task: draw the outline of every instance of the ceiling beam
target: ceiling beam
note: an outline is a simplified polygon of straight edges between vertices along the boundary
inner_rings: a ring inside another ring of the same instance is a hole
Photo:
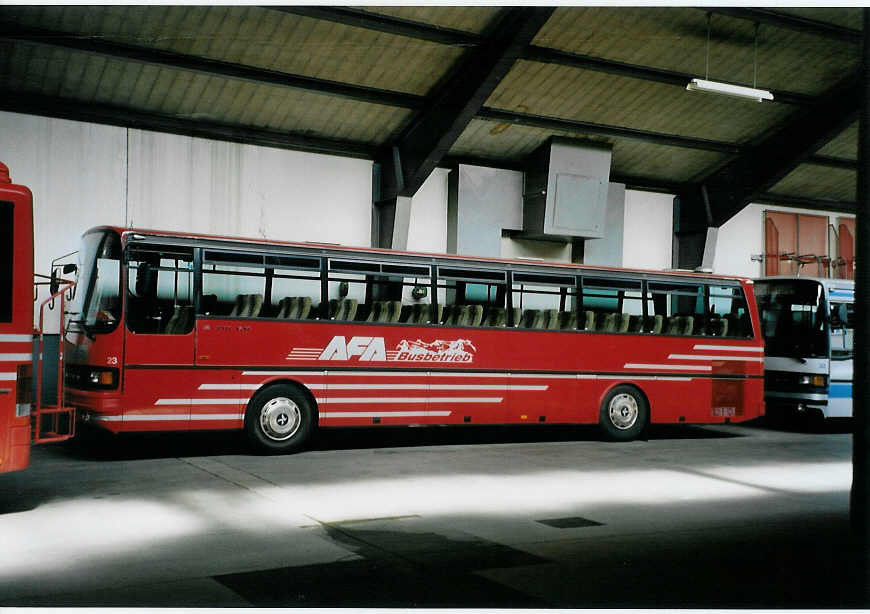
[[[796,196],[792,196],[776,193],[762,192],[752,201],[761,204],[773,204],[779,206],[783,206],[833,212],[841,212],[855,214],[857,210],[856,202],[852,201],[842,201],[823,199],[818,199]]]
[[[398,196],[413,196],[481,108],[555,9],[551,7],[515,7],[502,10],[498,19],[492,24],[484,41],[467,51],[434,95],[430,96],[430,103],[412,119],[403,133],[377,157],[383,170],[380,194],[382,200],[391,200]]]
[[[477,114],[478,119],[521,125],[544,129],[589,135],[631,139],[657,144],[711,151],[730,154],[741,154],[745,147],[732,143],[649,131],[619,126],[608,125],[501,110],[483,106]]]
[[[701,208],[702,198],[698,196],[704,188],[709,198],[714,226],[720,226],[761,194],[766,192],[801,163],[830,159],[813,155],[816,151],[857,119],[860,101],[860,86],[858,73],[854,73],[823,95],[817,104],[796,116],[771,133],[764,141],[754,146],[695,184],[694,193],[695,206]]]
[[[702,10],[781,28],[833,39],[844,42],[859,43],[863,40],[863,34],[861,30],[845,27],[830,23],[806,18],[765,8],[698,7]]]
[[[475,34],[416,21],[404,19],[355,8],[311,6],[268,6],[269,9],[350,26],[447,45],[466,47],[473,47],[483,42],[483,37]]]
[[[699,75],[680,72],[640,65],[631,64],[597,57],[573,53],[550,48],[531,45],[523,55],[523,59],[544,63],[554,64],[665,84],[685,88],[688,83]],[[770,90],[774,96],[773,102],[804,106],[811,104],[814,100],[813,96],[781,90]]]
[[[334,139],[303,134],[290,133],[196,120],[191,120],[167,114],[141,112],[118,106],[36,95],[6,94],[0,97],[0,110],[28,114],[166,133],[284,149],[367,159],[374,159],[375,147],[367,143]]]
[[[419,108],[425,100],[423,96],[309,77],[162,50],[113,42],[100,38],[35,28],[26,28],[7,22],[0,21],[0,40],[8,40],[66,48],[76,51],[94,54],[210,76],[216,76],[258,84],[308,91],[365,102],[412,109]]]

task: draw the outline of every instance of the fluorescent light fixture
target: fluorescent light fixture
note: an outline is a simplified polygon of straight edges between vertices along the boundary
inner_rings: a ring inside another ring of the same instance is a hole
[[[686,86],[687,91],[693,91],[726,95],[746,99],[751,99],[761,103],[764,100],[773,100],[773,95],[770,91],[708,80],[693,78]]]

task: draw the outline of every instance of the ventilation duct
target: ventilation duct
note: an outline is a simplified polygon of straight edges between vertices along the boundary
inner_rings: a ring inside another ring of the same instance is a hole
[[[609,145],[558,138],[553,138],[546,142],[528,157],[525,169],[525,182],[523,198],[523,238],[569,240],[576,238],[603,238],[605,231],[609,175],[612,153]]]

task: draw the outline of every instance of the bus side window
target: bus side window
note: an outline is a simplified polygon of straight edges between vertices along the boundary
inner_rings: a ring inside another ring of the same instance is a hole
[[[439,266],[437,283],[439,315],[438,321],[444,326],[471,327],[499,326],[507,322],[506,300],[507,292],[506,273],[502,271],[463,269],[452,267]]]
[[[266,302],[266,273],[263,255],[206,250],[203,257],[202,274],[202,289],[203,299],[200,303],[200,314],[233,318],[240,317],[261,317],[270,308]]]
[[[518,272],[513,274],[512,293],[512,303],[518,313],[529,314],[520,318],[520,326],[551,330],[573,330],[577,328],[577,315],[576,284],[574,276],[563,276]],[[500,325],[495,323],[487,325]]]
[[[708,297],[709,318],[707,328],[707,335],[735,338],[750,338],[752,334],[752,329],[743,291],[739,286],[715,286],[711,285],[707,287]]]
[[[643,321],[643,308],[641,292],[642,286],[640,280],[608,278],[601,278],[590,276],[584,276],[582,282],[582,315],[579,319],[581,329],[591,332],[624,333],[654,332],[652,324],[646,325]]]
[[[662,335],[693,336],[707,334],[707,315],[705,307],[703,287],[699,284],[686,283],[658,280],[648,282],[649,291],[652,295],[652,303],[655,310],[654,316],[662,316]]]
[[[129,330],[135,333],[160,334],[186,334],[191,332],[194,326],[193,307],[193,262],[192,249],[172,246],[162,247],[138,246],[129,250],[126,258],[128,295],[127,320]]]
[[[271,280],[271,291],[267,298],[265,311],[263,315],[279,319],[298,320],[316,319],[319,314],[321,301],[320,260],[316,258],[281,256],[266,256],[267,275]]]

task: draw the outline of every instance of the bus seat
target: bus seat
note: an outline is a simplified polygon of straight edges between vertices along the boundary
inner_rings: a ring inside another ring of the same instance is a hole
[[[575,330],[577,326],[577,312],[572,311],[570,312],[562,312],[560,315],[560,324],[559,326],[561,330]]]
[[[654,316],[651,316],[652,320],[652,324],[649,332],[656,334],[661,334],[664,322],[664,318],[662,314],[658,314]]]
[[[400,310],[400,314],[399,321],[405,323],[413,323],[414,314],[413,309],[413,305],[402,305]]]
[[[192,330],[193,312],[193,307],[188,305],[176,305],[174,309],[173,314],[169,320],[164,331],[165,334],[185,334]]]
[[[454,310],[456,306],[454,305],[439,305],[438,323],[439,322],[445,325],[450,325]]]
[[[522,317],[522,310],[519,308],[512,308],[511,311],[513,327],[519,327],[521,323]]]
[[[416,324],[425,324],[429,322],[429,305],[424,303],[415,303],[412,307],[412,313],[409,322]]]
[[[684,317],[684,328],[682,334],[687,335],[692,335],[694,327],[694,316],[688,315]]]
[[[728,320],[719,316],[712,317],[708,325],[708,335],[715,336],[723,337],[727,336],[728,324]]]
[[[533,309],[528,309],[523,311],[520,327],[525,328],[532,328],[534,325],[535,319],[537,315],[537,310]]]
[[[358,299],[345,299],[347,302],[345,313],[345,321],[351,321],[355,319],[358,307]]]
[[[469,311],[469,321],[467,324],[468,326],[477,327],[481,326],[482,319],[483,315],[483,305],[471,305]]]
[[[244,307],[245,295],[240,294],[236,297],[234,305],[232,309],[228,315],[231,317],[238,316],[240,315],[243,308]]]
[[[507,314],[505,308],[500,308],[495,309],[495,314],[494,319],[493,326],[501,327],[505,327],[507,322]]]
[[[163,332],[166,334],[175,334],[178,327],[178,322],[181,315],[181,305],[176,305],[174,309],[173,313],[171,317],[168,321],[166,326]]]
[[[429,322],[431,323],[438,324],[442,322],[442,318],[444,309],[444,305],[439,304],[438,306],[437,304],[437,313],[435,318],[434,321]]]
[[[308,319],[311,309],[312,302],[311,298],[306,296],[307,297],[299,297],[299,311],[296,317],[299,319]]]
[[[265,297],[261,294],[250,294],[250,308],[247,316],[252,318],[259,317],[262,306]]]
[[[545,323],[545,328],[549,330],[559,330],[559,318],[560,314],[559,310],[555,309],[546,310]]]
[[[609,313],[604,316],[602,323],[601,330],[604,332],[616,332],[616,319],[618,314],[614,313]]]
[[[279,300],[277,308],[276,319],[282,319],[286,318],[286,314],[288,309],[289,297],[285,297]]]
[[[286,300],[286,309],[284,314],[284,318],[289,319],[297,319],[298,317],[300,305],[300,301],[299,297],[288,297]]]
[[[381,302],[375,300],[370,306],[369,312],[365,320],[367,322],[376,322],[380,316],[381,306]]]
[[[241,304],[238,310],[235,315],[238,317],[247,317],[250,312],[251,302],[250,295],[245,294],[241,296]]]
[[[682,335],[684,326],[683,321],[683,316],[671,316],[668,320],[668,324],[665,328],[665,335]]]
[[[629,331],[630,318],[630,314],[624,313],[620,317],[620,321],[616,331],[620,333],[625,333]]]
[[[339,300],[335,299],[330,299],[328,303],[328,316],[330,319],[334,319],[337,313]]]
[[[455,317],[454,326],[469,326],[471,318],[471,305],[458,305],[455,311]]]
[[[643,332],[643,315],[631,315],[629,318],[628,332],[634,333],[638,333]]]
[[[387,301],[387,308],[385,316],[386,317],[380,321],[391,323],[399,322],[402,311],[402,306],[401,301]]]
[[[590,310],[584,311],[584,318],[585,318],[583,330],[590,331],[595,331],[595,312]]]

